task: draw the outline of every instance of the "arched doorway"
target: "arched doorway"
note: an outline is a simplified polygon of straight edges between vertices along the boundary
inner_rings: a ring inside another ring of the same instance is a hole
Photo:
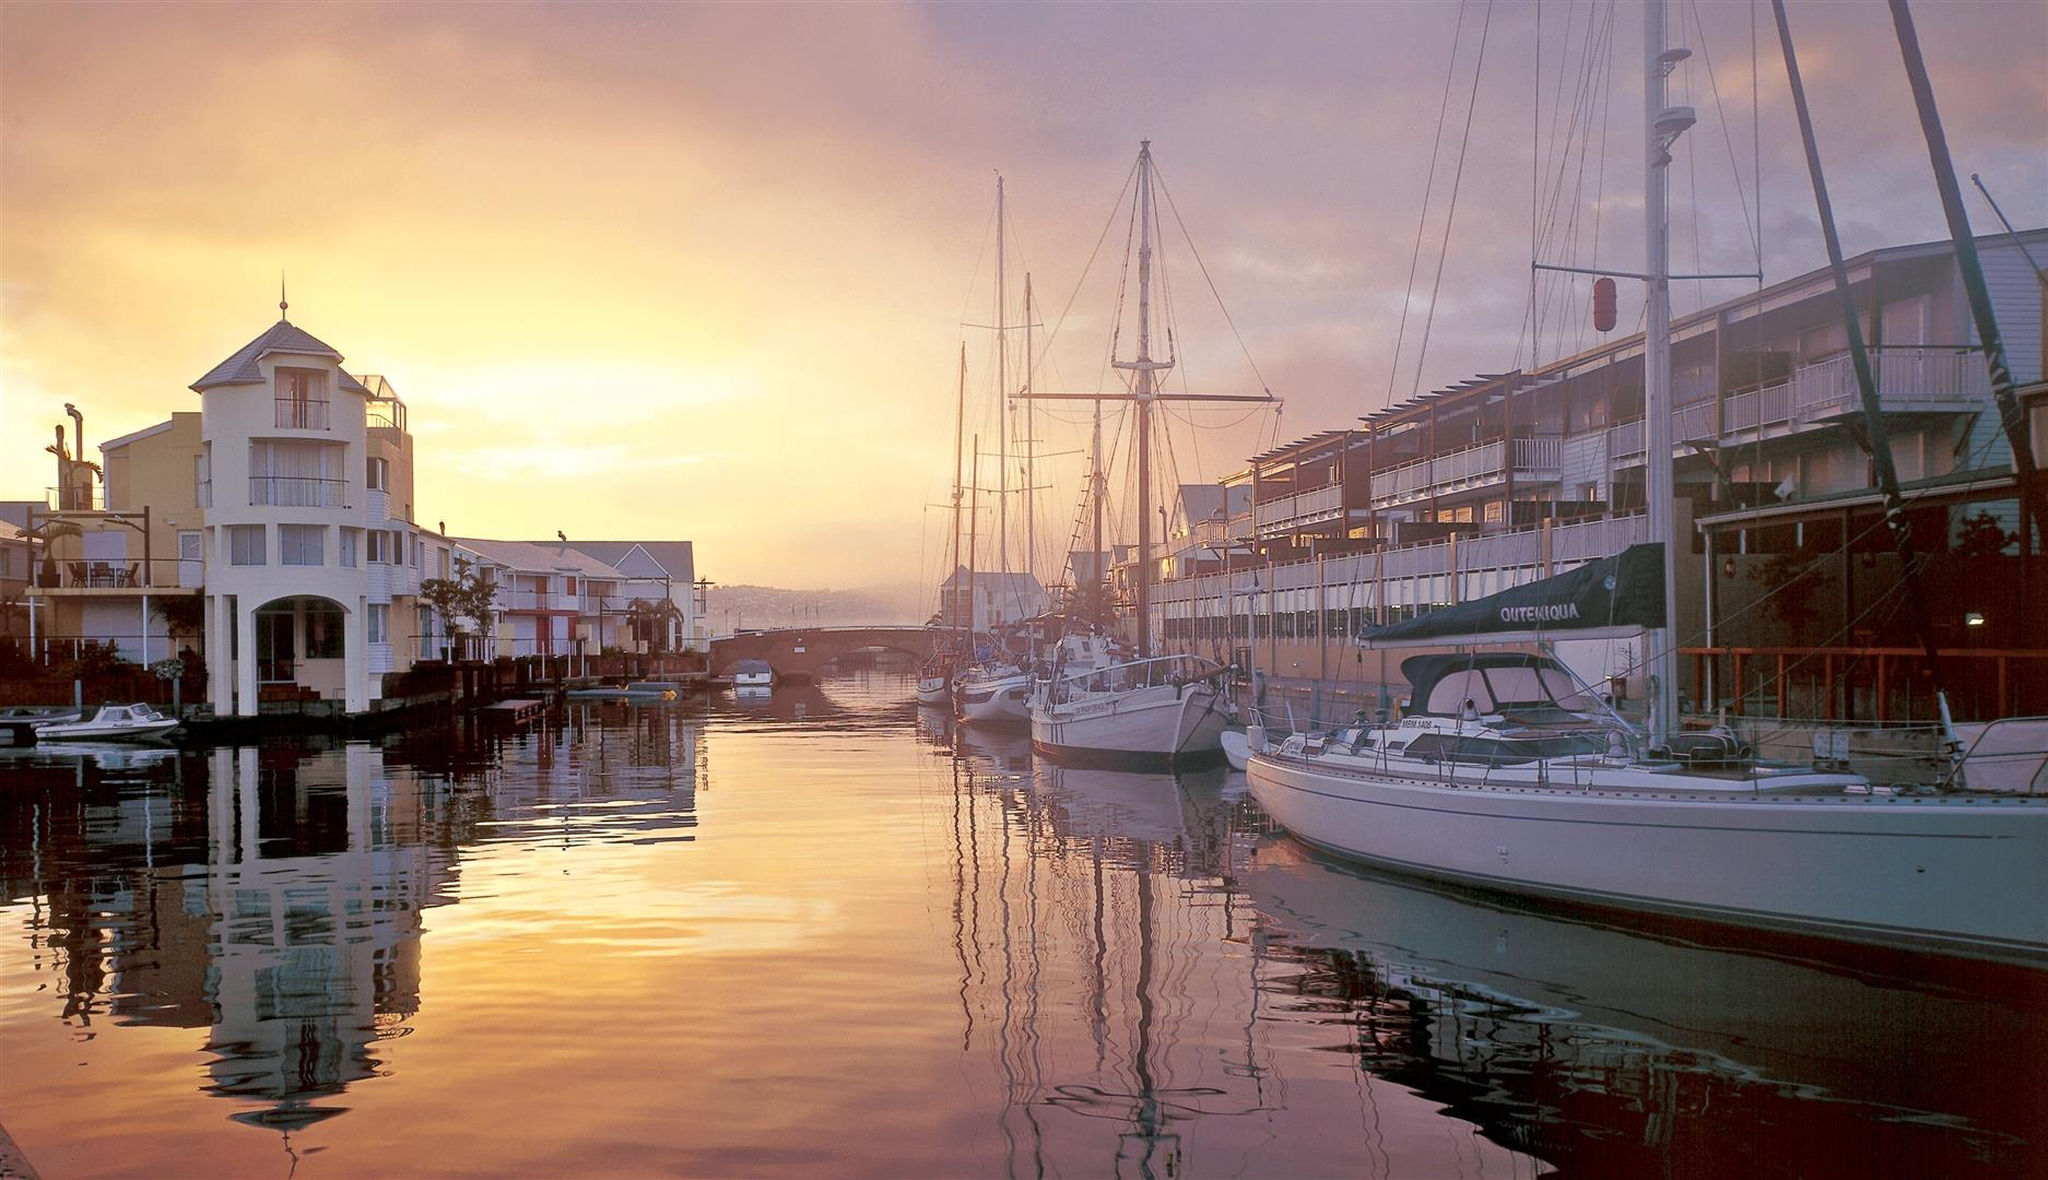
[[[276,599],[256,609],[253,618],[258,699],[313,699],[340,700],[346,698],[346,610],[338,603],[325,597],[306,595]]]

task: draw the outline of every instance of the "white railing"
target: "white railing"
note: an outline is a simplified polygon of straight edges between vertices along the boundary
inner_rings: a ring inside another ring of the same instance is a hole
[[[1375,503],[1384,505],[1505,477],[1510,452],[1503,440],[1495,440],[1398,466],[1373,476],[1372,497]],[[1516,472],[1534,478],[1555,478],[1561,466],[1562,438],[1553,437],[1513,439],[1512,461]]]
[[[1263,528],[1325,514],[1342,511],[1342,485],[1329,485],[1324,487],[1261,503],[1255,506],[1253,514],[1257,526]]]
[[[1352,585],[1369,585],[1381,577],[1390,583],[1403,579],[1448,576],[1452,571],[1451,544],[1445,541],[1325,559],[1319,577],[1326,590]],[[1318,584],[1318,564],[1311,560],[1166,582],[1155,588],[1155,602],[1220,601],[1227,595],[1244,601],[1256,579],[1260,604],[1268,593],[1309,592]],[[1647,540],[1647,518],[1637,515],[1552,526],[1551,557],[1554,568],[1562,569],[1618,553],[1630,545]],[[1461,576],[1479,576],[1502,569],[1540,575],[1542,543],[1540,530],[1530,529],[1459,540],[1456,565]]]

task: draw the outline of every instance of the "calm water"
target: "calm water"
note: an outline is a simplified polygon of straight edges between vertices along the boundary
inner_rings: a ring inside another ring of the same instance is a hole
[[[0,782],[0,1120],[47,1180],[98,1175],[555,1175],[1248,1176],[2048,1175],[2048,998],[2036,976],[1967,987],[1682,943],[1419,889],[1318,861],[1266,829],[1235,774],[1176,780],[1035,766],[1023,737],[960,736],[912,704],[908,679],[879,673],[752,699],[574,710],[566,722],[501,740],[466,734],[314,748],[281,745],[190,754],[9,757]]]

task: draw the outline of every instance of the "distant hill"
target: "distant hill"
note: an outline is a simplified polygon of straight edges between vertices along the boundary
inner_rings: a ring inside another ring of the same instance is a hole
[[[793,626],[912,625],[923,623],[931,611],[931,591],[913,585],[877,586],[840,589],[798,589],[740,584],[711,586],[707,593],[706,623],[717,635],[741,628],[781,628]]]

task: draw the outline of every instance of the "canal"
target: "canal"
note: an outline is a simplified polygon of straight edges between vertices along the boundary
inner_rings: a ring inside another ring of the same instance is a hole
[[[2039,975],[1955,973],[1751,949],[1434,890],[1320,860],[1268,828],[1235,773],[1180,778],[1061,770],[1032,759],[1025,736],[963,734],[914,703],[907,675],[874,670],[750,697],[582,707],[510,736],[459,730],[362,743],[74,754],[11,752],[0,772],[0,1122],[44,1178],[115,1176],[1380,1176],[2016,1176],[2048,1174],[2048,998]]]

